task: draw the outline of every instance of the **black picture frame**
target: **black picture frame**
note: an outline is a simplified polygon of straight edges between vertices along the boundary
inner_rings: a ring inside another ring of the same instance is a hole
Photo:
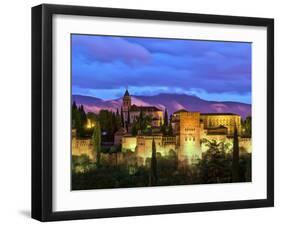
[[[159,214],[201,211],[220,210],[265,207],[269,207],[274,206],[274,19],[230,16],[196,14],[172,12],[150,11],[126,9],[55,5],[43,4],[32,8],[32,218],[42,221],[71,220],[76,219],[115,217],[140,215]],[[267,140],[267,198],[255,200],[215,202],[187,204],[175,204],[154,206],[84,210],[79,210],[56,212],[52,210],[52,111],[53,108],[52,101],[53,96],[52,91],[52,19],[54,14],[92,16],[118,18],[125,18],[172,21],[236,25],[261,26],[267,28]]]

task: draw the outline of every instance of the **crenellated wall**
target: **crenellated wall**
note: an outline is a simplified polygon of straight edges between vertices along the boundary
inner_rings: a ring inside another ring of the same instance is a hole
[[[79,156],[84,154],[85,155],[89,156],[90,159],[94,161],[96,160],[96,155],[94,153],[93,146],[91,142],[91,139],[78,139],[75,137],[73,137],[72,140],[72,155],[74,155]]]

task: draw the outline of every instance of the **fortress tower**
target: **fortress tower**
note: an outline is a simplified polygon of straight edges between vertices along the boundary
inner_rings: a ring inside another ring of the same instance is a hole
[[[200,138],[200,112],[189,112],[185,110],[182,110],[175,112],[173,116],[174,130],[176,137],[176,145],[178,149],[178,157],[180,161],[186,161],[186,159],[189,164],[195,163],[198,159],[201,159]]]

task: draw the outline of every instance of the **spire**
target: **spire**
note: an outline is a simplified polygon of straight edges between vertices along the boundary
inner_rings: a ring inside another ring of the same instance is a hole
[[[130,96],[130,95],[127,88],[126,89],[126,93],[125,91],[124,98],[126,96]]]

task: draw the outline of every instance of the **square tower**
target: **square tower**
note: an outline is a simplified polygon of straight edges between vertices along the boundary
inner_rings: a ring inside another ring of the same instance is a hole
[[[187,161],[189,165],[190,164],[197,162],[198,159],[201,159],[200,136],[200,112],[199,112],[178,111],[174,115],[176,119],[176,138],[178,150],[178,159],[181,161]]]

